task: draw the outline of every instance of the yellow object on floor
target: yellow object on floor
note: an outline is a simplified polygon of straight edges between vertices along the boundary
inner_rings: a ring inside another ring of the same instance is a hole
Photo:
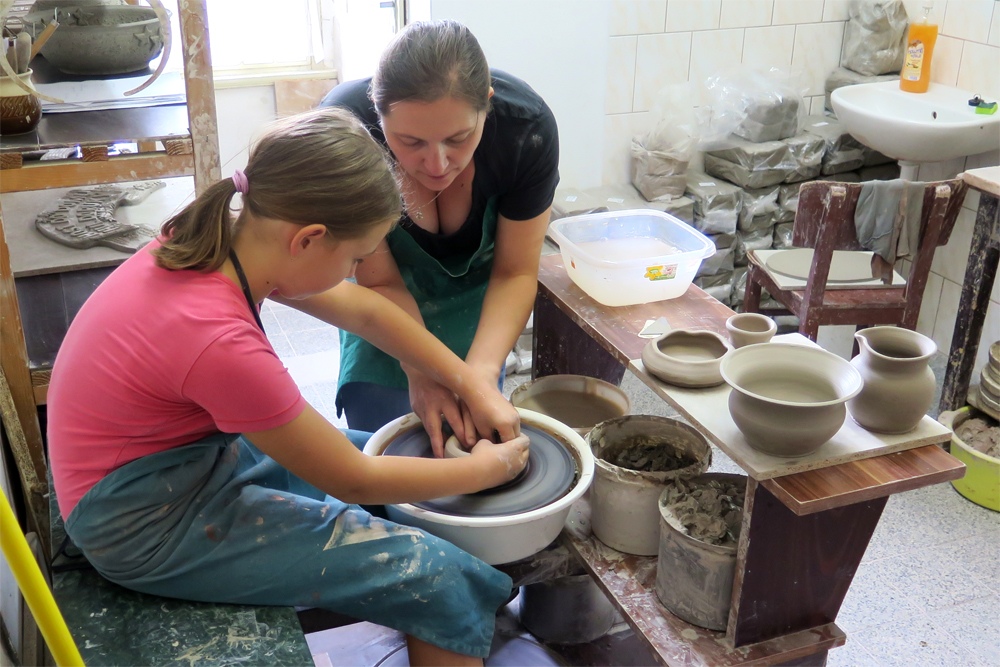
[[[47,645],[59,667],[83,667],[84,663],[59,609],[36,561],[5,495],[0,492],[0,547]]]
[[[985,455],[969,447],[953,433],[951,454],[967,465],[964,478],[952,481],[954,488],[967,499],[991,510],[1000,511],[1000,460]],[[937,420],[954,431],[964,422],[973,416],[971,408],[966,407],[953,412],[942,413]]]

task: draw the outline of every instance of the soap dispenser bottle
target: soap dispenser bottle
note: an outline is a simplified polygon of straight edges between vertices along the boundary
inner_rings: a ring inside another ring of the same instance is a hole
[[[900,87],[903,91],[915,93],[927,93],[930,81],[932,55],[938,34],[938,26],[929,22],[930,13],[933,7],[933,0],[925,0],[922,4],[923,10],[922,22],[910,24],[907,40],[904,65],[901,74]]]

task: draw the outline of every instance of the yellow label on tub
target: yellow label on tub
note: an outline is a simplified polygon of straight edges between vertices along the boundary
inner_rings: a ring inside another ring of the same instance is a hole
[[[659,265],[657,266],[650,266],[646,268],[645,278],[651,281],[666,280],[676,278],[677,265]]]

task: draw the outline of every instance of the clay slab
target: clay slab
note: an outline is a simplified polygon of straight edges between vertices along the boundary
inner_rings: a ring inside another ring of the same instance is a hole
[[[662,382],[646,371],[639,360],[632,360],[629,369],[657,394],[677,410],[755,479],[763,480],[836,465],[850,461],[873,457],[932,444],[941,444],[950,440],[951,431],[926,415],[912,432],[894,435],[872,433],[862,428],[848,416],[843,426],[833,438],[811,454],[795,458],[774,457],[755,450],[748,443],[730,416],[728,405],[728,397],[731,390],[728,384],[705,389],[688,389],[672,386]],[[816,345],[800,334],[795,333],[775,337],[773,341],[808,345]]]

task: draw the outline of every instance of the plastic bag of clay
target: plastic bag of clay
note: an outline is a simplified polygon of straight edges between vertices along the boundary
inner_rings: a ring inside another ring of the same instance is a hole
[[[718,274],[724,272],[731,272],[734,268],[735,234],[717,234],[708,236],[716,245],[716,253],[703,261],[699,268],[697,276],[709,276]]]
[[[892,180],[900,178],[900,168],[898,163],[893,163],[870,167],[865,167],[860,170],[859,175],[861,182],[865,182],[875,180]]]
[[[699,277],[694,280],[695,284],[706,292],[711,296],[724,304],[728,305],[731,297],[733,277],[733,270]]]
[[[872,167],[890,164],[898,166],[897,161],[869,147],[865,146],[864,155],[864,167]]]
[[[757,189],[779,184],[784,181],[792,170],[791,168],[771,168],[751,169],[707,153],[704,157],[705,171],[709,174],[736,184],[743,188]]]
[[[807,116],[803,129],[807,133],[823,137],[825,144],[825,151],[823,159],[821,174],[830,175],[854,170],[860,168],[864,164],[866,147],[847,132],[843,124],[830,116]]]
[[[772,248],[779,249],[785,249],[793,247],[792,243],[792,239],[794,223],[783,223],[775,225],[773,235]]]
[[[684,175],[698,143],[697,124],[695,118],[690,87],[684,84],[664,88],[652,111],[656,124],[647,134],[633,137],[631,145],[631,182],[647,200],[652,201],[684,195],[685,181]]]
[[[849,19],[845,27],[841,65],[860,74],[872,76],[899,72],[903,65],[908,19],[902,0],[851,0],[849,7]]]
[[[694,201],[694,227],[706,234],[732,234],[736,232],[738,218],[742,203],[742,192],[740,188],[730,183],[713,178],[702,172],[691,170],[687,175],[686,196]]]
[[[785,179],[784,183],[796,183],[814,178],[820,174],[822,167],[822,162],[825,152],[825,140],[817,135],[804,132],[781,141],[788,147],[790,157],[795,164]]]
[[[741,118],[731,133],[754,143],[778,140],[798,134],[799,120],[804,108],[801,89],[794,84],[788,73],[776,68],[765,70],[741,66],[732,72],[708,78],[707,87],[713,100],[724,100],[726,108],[734,107],[737,111],[731,118]],[[713,138],[716,142],[725,139],[727,135],[714,134]],[[703,145],[707,141],[703,135]]]
[[[602,201],[584,191],[574,188],[558,188],[553,199],[551,220],[556,220],[561,218],[598,212],[603,212],[608,210]]]
[[[693,201],[686,197],[680,197],[655,201],[648,201],[631,185],[625,184],[601,186],[584,189],[580,191],[589,203],[595,203],[601,206],[601,210],[616,211],[639,209],[656,210],[672,214],[688,222],[694,219]]]
[[[742,203],[739,220],[740,229],[744,229],[744,225],[748,224],[751,219],[762,216],[774,214],[779,208],[778,204],[779,186],[771,186],[766,188],[754,189],[744,189],[741,193]]]
[[[830,113],[834,111],[832,104],[831,97],[834,90],[845,86],[893,80],[898,80],[900,74],[896,73],[874,76],[869,76],[841,67],[833,71],[827,79],[825,83],[825,107]]]
[[[767,213],[765,214],[740,220],[738,230],[743,233],[751,233],[769,231],[775,226],[774,213]]]
[[[734,268],[729,306],[735,309],[739,307],[744,301],[747,279],[748,270],[745,266]]]
[[[735,266],[746,266],[748,262],[747,255],[748,251],[770,249],[773,242],[773,224],[765,229],[751,232],[737,232],[737,236],[734,261]]]

